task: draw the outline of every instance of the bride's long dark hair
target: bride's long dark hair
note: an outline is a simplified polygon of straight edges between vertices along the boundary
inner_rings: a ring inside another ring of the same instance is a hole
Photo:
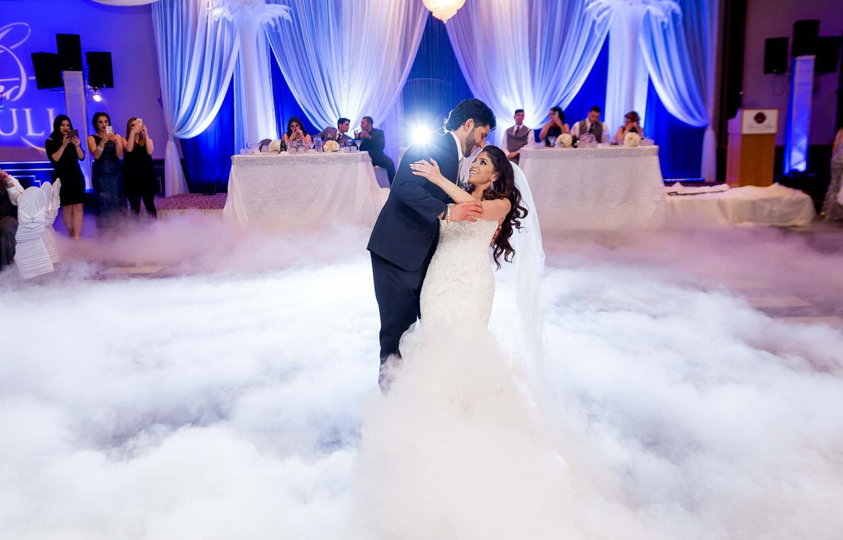
[[[498,176],[484,192],[482,198],[484,200],[508,199],[511,204],[511,208],[503,220],[496,238],[492,243],[493,257],[498,269],[501,267],[500,260],[501,254],[506,262],[511,262],[515,252],[509,241],[515,229],[521,229],[521,220],[528,215],[528,210],[521,205],[521,194],[515,185],[514,170],[505,153],[499,147],[491,145],[483,148],[482,152],[488,153],[493,167]]]

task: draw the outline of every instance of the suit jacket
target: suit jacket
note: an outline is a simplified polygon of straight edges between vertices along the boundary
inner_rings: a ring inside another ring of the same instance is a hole
[[[360,151],[367,151],[370,155],[370,157],[374,159],[384,155],[385,142],[385,138],[383,130],[372,128],[370,131],[370,139],[363,139],[360,147]]]
[[[387,200],[380,213],[371,235],[367,249],[406,271],[416,271],[422,266],[439,236],[439,215],[443,213],[450,199],[441,188],[424,178],[413,174],[410,168],[411,163],[424,159],[435,159],[439,164],[441,173],[451,182],[456,183],[459,166],[459,152],[453,136],[449,133],[434,135],[427,144],[414,144],[407,149],[400,162]]]
[[[325,141],[333,140],[338,142],[342,146],[349,146],[353,144],[353,140],[348,136],[344,134],[340,136],[337,127],[327,127],[318,135]]]

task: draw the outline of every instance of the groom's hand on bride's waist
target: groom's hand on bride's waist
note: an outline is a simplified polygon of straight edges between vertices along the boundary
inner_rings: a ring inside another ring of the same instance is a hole
[[[482,217],[483,209],[481,203],[478,201],[472,201],[468,202],[458,203],[451,207],[450,214],[450,222],[456,222],[469,221],[474,222]]]

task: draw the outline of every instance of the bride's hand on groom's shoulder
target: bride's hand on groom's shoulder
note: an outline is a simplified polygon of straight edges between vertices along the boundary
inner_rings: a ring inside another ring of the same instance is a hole
[[[438,163],[432,158],[429,163],[427,160],[421,160],[410,164],[411,169],[415,175],[423,177],[436,184],[440,183],[442,181],[447,181],[441,173]]]

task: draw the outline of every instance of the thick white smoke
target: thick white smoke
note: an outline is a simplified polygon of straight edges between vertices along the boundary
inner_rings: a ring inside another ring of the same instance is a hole
[[[163,222],[119,239],[65,244],[65,262],[54,275],[23,284],[10,272],[0,273],[0,300],[4,328],[0,360],[0,536],[14,539],[331,538],[720,538],[834,539],[843,528],[837,501],[843,500],[843,333],[836,327],[779,322],[750,306],[760,295],[797,296],[827,315],[841,314],[843,261],[833,235],[791,236],[770,229],[622,235],[550,240],[543,298],[551,353],[547,400],[536,406],[519,375],[492,339],[468,339],[472,354],[437,355],[403,368],[393,393],[385,398],[377,391],[377,313],[363,231],[339,229],[308,236],[247,234],[208,219]],[[146,280],[102,273],[106,267],[136,265],[164,267]],[[503,336],[512,310],[497,310],[492,330]]]

